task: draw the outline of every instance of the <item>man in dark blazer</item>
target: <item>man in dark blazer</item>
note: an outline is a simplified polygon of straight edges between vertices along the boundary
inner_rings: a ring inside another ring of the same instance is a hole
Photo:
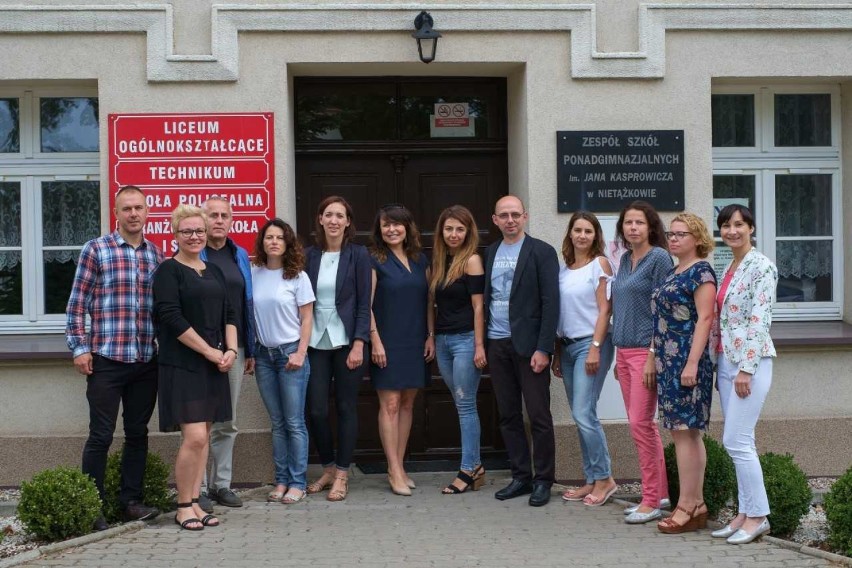
[[[521,200],[514,196],[505,196],[497,202],[492,219],[504,238],[492,244],[486,252],[484,301],[487,316],[488,360],[500,418],[501,431],[508,451],[513,481],[495,494],[496,499],[504,500],[531,493],[528,504],[541,507],[548,502],[555,474],[555,444],[553,423],[550,408],[550,363],[559,315],[558,262],[556,251],[552,246],[524,233],[527,213]],[[522,408],[523,398],[530,421],[533,447],[532,460],[525,430]]]

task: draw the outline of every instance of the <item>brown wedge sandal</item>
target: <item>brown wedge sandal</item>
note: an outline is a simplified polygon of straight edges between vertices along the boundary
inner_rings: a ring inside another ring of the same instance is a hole
[[[680,523],[675,521],[673,512],[671,516],[659,522],[657,526],[660,532],[667,534],[680,534],[686,532],[696,531],[700,529],[706,528],[708,513],[706,509],[699,514],[698,509],[706,505],[703,501],[694,507],[691,513],[685,509],[679,506],[675,507],[675,511],[680,510],[688,516],[687,521]]]

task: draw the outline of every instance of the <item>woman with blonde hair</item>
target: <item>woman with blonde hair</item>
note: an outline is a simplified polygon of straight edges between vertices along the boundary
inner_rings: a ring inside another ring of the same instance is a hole
[[[706,454],[702,435],[709,423],[713,380],[713,366],[708,345],[714,314],[714,303],[716,292],[716,276],[711,266],[705,259],[713,249],[713,239],[703,220],[696,215],[684,212],[674,218],[666,235],[671,253],[679,262],[653,294],[654,333],[650,349],[654,356],[654,365],[646,368],[645,381],[647,385],[657,385],[659,411],[663,426],[671,432],[675,447],[680,491],[679,500],[671,516],[657,524],[660,531],[669,534],[677,534],[706,527],[707,509],[703,497],[703,486],[706,463]]]
[[[480,449],[481,428],[477,408],[477,397],[481,370],[487,363],[484,346],[485,322],[483,305],[484,271],[482,260],[477,251],[479,241],[477,225],[470,211],[461,205],[454,205],[443,210],[436,224],[429,293],[435,304],[435,338],[436,356],[441,374],[452,395],[459,417],[462,455],[460,469],[455,479],[443,489],[442,494],[459,494],[469,489],[478,490],[484,482],[485,472],[481,464]]]
[[[609,289],[612,269],[608,260],[604,255],[604,243],[601,226],[594,214],[579,210],[572,215],[561,247],[565,265],[559,273],[560,313],[552,369],[555,375],[562,378],[579,437],[585,485],[579,490],[563,495],[565,501],[581,501],[588,506],[602,506],[617,491],[617,485],[611,475],[611,462],[605,434],[597,415],[597,403],[613,359],[614,350],[610,330],[611,303]]]
[[[211,514],[205,514],[198,502],[208,454],[210,429],[213,422],[231,421],[230,387],[227,372],[236,360],[238,345],[236,316],[227,299],[225,276],[216,265],[202,261],[200,255],[207,242],[207,221],[200,208],[183,204],[172,212],[172,227],[178,247],[177,253],[159,265],[153,280],[154,311],[157,327],[159,378],[158,402],[160,429],[164,432],[181,430],[182,438],[175,465],[175,479],[178,491],[175,521],[183,529],[196,531],[219,525],[218,519]]]

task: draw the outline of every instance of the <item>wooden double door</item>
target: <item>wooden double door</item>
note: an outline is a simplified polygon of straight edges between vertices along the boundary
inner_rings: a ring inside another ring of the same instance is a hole
[[[435,225],[442,209],[458,203],[468,207],[476,218],[483,247],[500,236],[491,222],[494,201],[507,193],[507,162],[505,128],[505,79],[385,78],[297,78],[295,82],[297,139],[296,160],[297,228],[305,243],[313,242],[318,202],[330,195],[342,195],[353,207],[358,242],[368,245],[376,212],[383,204],[400,203],[410,209],[421,232],[425,253],[431,257]],[[457,459],[460,452],[460,437],[457,414],[451,396],[433,362],[431,384],[418,396],[409,447],[409,460]],[[359,436],[355,459],[362,462],[384,459],[377,427],[378,400],[366,376],[359,394]],[[490,378],[486,372],[479,387],[478,405],[482,429],[482,455],[504,454]],[[473,122],[466,136],[446,136],[434,126],[434,107],[442,101],[466,102]]]

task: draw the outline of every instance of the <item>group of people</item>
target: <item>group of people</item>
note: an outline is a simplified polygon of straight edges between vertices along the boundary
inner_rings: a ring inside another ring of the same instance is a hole
[[[719,355],[717,383],[725,416],[724,443],[737,467],[740,514],[714,535],[735,543],[748,542],[768,531],[768,504],[754,445],[754,428],[771,383],[773,347],[768,333],[778,274],[771,262],[751,246],[755,220],[747,207],[729,205],[717,217],[722,238],[734,255],[720,282],[705,259],[713,248],[712,236],[699,216],[679,213],[666,233],[658,213],[646,202],[634,202],[621,211],[616,236],[626,250],[616,271],[607,258],[601,226],[594,214],[580,211],[571,216],[562,246],[562,268],[553,247],[525,232],[528,213],[519,197],[505,196],[496,203],[492,219],[503,237],[479,255],[479,230],[470,211],[459,204],[443,210],[438,219],[431,263],[424,254],[412,213],[401,204],[386,204],[376,214],[369,248],[355,243],[352,206],[343,198],[331,195],[318,204],[315,245],[304,250],[291,226],[280,219],[269,220],[258,233],[251,256],[228,237],[232,214],[227,200],[214,196],[200,208],[181,204],[171,216],[178,251],[169,259],[142,234],[147,212],[143,191],[127,185],[116,195],[117,230],[84,245],[69,304],[67,337],[77,370],[86,375],[91,424],[82,462],[103,496],[104,468],[121,401],[125,430],[120,499],[128,518],[149,518],[157,513],[141,503],[148,422],[158,399],[160,430],[183,433],[175,469],[179,505],[174,521],[188,531],[218,525],[210,498],[228,507],[242,504],[230,487],[237,400],[243,375],[254,374],[271,422],[275,485],[267,500],[289,504],[328,489],[328,501],[343,501],[348,493],[348,474],[357,438],[357,397],[362,378],[368,373],[379,400],[378,426],[392,493],[411,496],[415,484],[403,467],[416,396],[430,382],[429,363],[435,358],[458,411],[462,448],[459,472],[441,492],[451,495],[479,489],[486,478],[481,459],[477,394],[482,368],[489,367],[513,480],[494,495],[502,500],[529,494],[532,507],[548,504],[555,474],[555,438],[550,406],[550,372],[563,380],[580,441],[584,485],[563,495],[563,499],[600,507],[616,492],[607,441],[595,408],[613,358],[640,464],[643,501],[625,511],[628,524],[657,520],[661,532],[678,533],[705,527],[707,512],[702,496],[705,455],[701,433],[709,422],[714,360]],[[672,515],[662,520],[668,494],[662,444],[655,420],[656,412],[675,440],[681,495]],[[310,484],[306,478],[309,429],[323,465],[322,475]],[[332,397],[337,416],[328,416]],[[527,438],[523,408],[531,426]],[[214,457],[208,479],[208,452]]]

